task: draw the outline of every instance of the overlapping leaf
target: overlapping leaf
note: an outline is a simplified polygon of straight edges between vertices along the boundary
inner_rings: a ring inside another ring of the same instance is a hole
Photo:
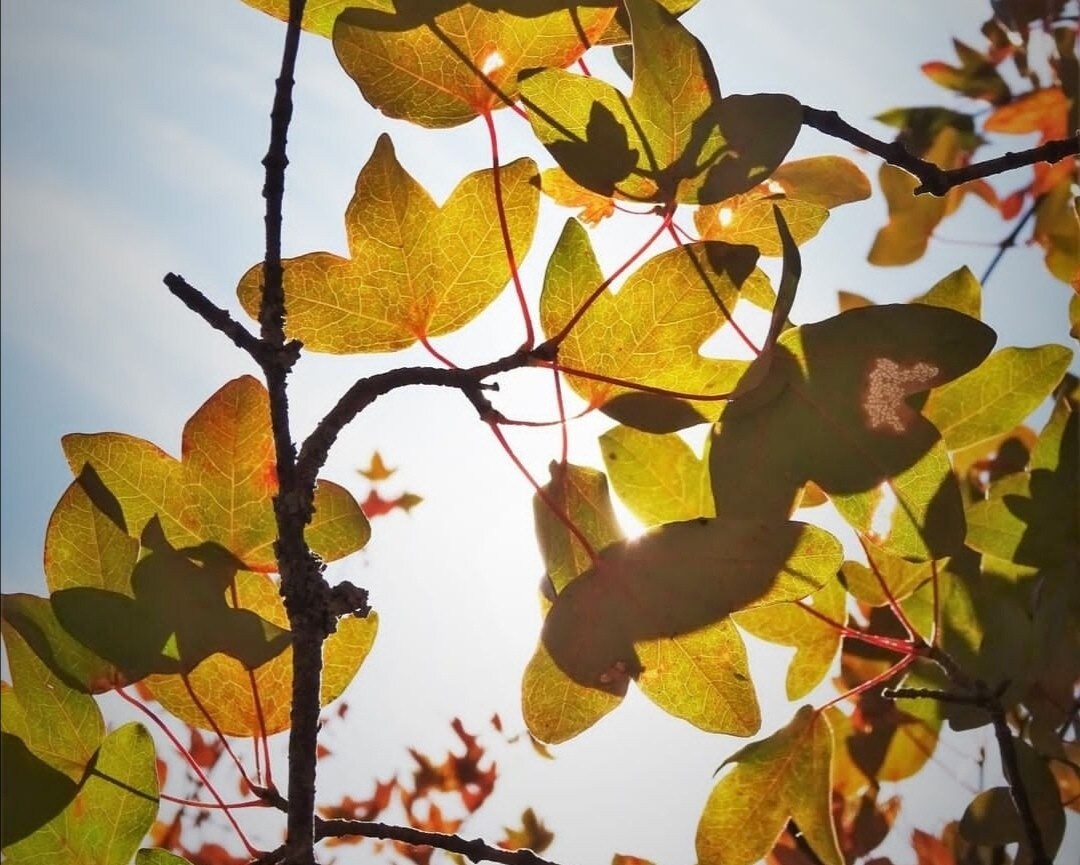
[[[307,349],[333,353],[386,352],[406,348],[418,340],[448,333],[466,325],[494,300],[510,278],[491,169],[471,173],[460,182],[442,207],[437,206],[425,189],[398,163],[390,137],[382,135],[357,180],[356,191],[344,215],[350,258],[317,251],[283,262],[287,334],[303,341]],[[521,159],[499,169],[502,201],[512,247],[519,262],[531,244],[540,194],[533,182],[538,169],[530,159]],[[237,294],[248,313],[256,317],[262,293],[261,264],[250,269],[240,280]]]
[[[696,850],[700,865],[751,865],[770,851],[790,818],[794,820],[817,857],[827,865],[842,865],[843,859],[840,853],[830,811],[832,741],[828,721],[809,706],[802,706],[790,723],[769,737],[746,746],[725,762],[736,764],[714,788],[706,804],[697,829]]]
[[[964,542],[964,520],[959,490],[939,433],[913,406],[909,398],[971,370],[987,355],[995,339],[993,331],[975,320],[948,309],[919,305],[893,305],[854,309],[827,320],[786,331],[780,337],[768,376],[757,390],[727,406],[714,430],[710,463],[717,515],[780,520],[789,514],[807,480],[817,482],[852,526],[867,535],[874,529],[875,516],[888,518],[874,542],[898,555],[918,559],[941,557]],[[896,500],[891,513],[876,514],[888,495]]]
[[[209,542],[221,546],[251,570],[272,571],[277,567],[272,547],[277,534],[271,499],[277,490],[267,391],[256,379],[246,375],[226,384],[191,417],[183,431],[181,460],[176,460],[149,442],[120,433],[74,434],[63,437],[64,452],[73,472],[79,475],[88,465],[119,507],[119,517],[113,520],[131,537],[137,539],[155,516],[170,544],[181,549]],[[46,570],[52,589],[65,585],[88,585],[85,575],[109,566],[85,561],[88,556],[107,554],[104,538],[113,534],[97,516],[93,525],[74,535],[79,523],[88,523],[87,497],[73,491],[62,499],[52,518],[46,544]],[[315,491],[315,516],[306,533],[310,544],[326,560],[335,560],[363,547],[371,532],[360,508],[348,492],[336,484],[321,480]],[[102,540],[86,545],[92,532],[102,533]],[[80,563],[67,570],[62,563],[75,559]]]
[[[760,182],[780,163],[797,136],[802,117],[801,105],[791,97],[775,94],[737,95],[722,99],[715,75],[703,46],[667,11],[652,0],[628,0],[634,46],[633,88],[629,98],[601,80],[547,68],[522,80],[521,93],[536,135],[573,180],[596,193],[639,201],[712,203],[748,190]]]
[[[694,213],[695,224],[702,238],[756,246],[763,256],[778,256],[783,250],[772,207],[779,208],[794,240],[800,244],[815,236],[827,218],[829,208],[870,197],[869,179],[852,163],[840,157],[820,156],[786,163],[777,168],[768,181],[743,194],[734,196],[716,204],[702,206]]]
[[[722,396],[732,392],[748,366],[746,362],[707,358],[698,353],[702,343],[725,323],[741,292],[767,284],[767,277],[754,267],[756,253],[748,247],[732,247],[724,243],[702,242],[681,247],[656,255],[630,276],[617,294],[604,290],[570,331],[559,347],[559,362],[564,367],[694,396]],[[568,221],[549,261],[540,302],[541,325],[548,337],[558,334],[603,282],[585,230],[576,221]],[[683,400],[654,394],[643,394],[625,386],[567,373],[570,387],[593,406],[625,423],[659,433],[715,418],[720,402],[703,398]]]
[[[332,33],[335,20],[346,8],[361,7],[389,12],[393,10],[394,5],[392,0],[311,0],[306,3],[301,25],[304,30],[329,38]],[[248,5],[283,21],[288,21],[290,0],[242,0]]]
[[[92,768],[66,808],[32,835],[4,849],[5,862],[11,865],[128,865],[153,821],[158,809],[158,789],[154,743],[149,733],[140,724],[130,723],[115,730],[105,737],[96,753]]]
[[[978,550],[1018,564],[1045,567],[1065,565],[1075,568],[1075,555],[1080,542],[1078,538],[1079,508],[1076,491],[1080,486],[1080,458],[1077,451],[1078,431],[1077,414],[1068,399],[1061,399],[1035,445],[1028,470],[1004,477],[991,485],[987,499],[973,504],[968,510],[968,544]]]
[[[518,73],[533,68],[566,66],[577,60],[608,26],[615,12],[614,5],[516,0],[461,2],[457,0],[418,0],[396,3],[394,13],[367,8],[350,9],[338,18],[333,30],[333,47],[344,70],[356,83],[367,101],[390,117],[402,118],[425,127],[453,127],[513,102],[519,90]]]

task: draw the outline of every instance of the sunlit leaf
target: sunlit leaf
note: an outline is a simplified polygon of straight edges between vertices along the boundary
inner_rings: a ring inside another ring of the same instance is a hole
[[[1051,188],[1037,204],[1033,238],[1045,251],[1045,262],[1048,270],[1058,279],[1067,284],[1075,284],[1080,278],[1080,200],[1073,192],[1073,180],[1071,176],[1067,176]]]
[[[5,862],[11,865],[128,865],[159,809],[154,743],[146,728],[132,722],[115,730],[102,740],[93,766],[75,797],[64,810],[32,835],[4,849]]]
[[[572,374],[576,370],[693,395],[723,395],[732,391],[747,367],[746,362],[705,358],[698,351],[703,342],[724,324],[739,295],[750,283],[767,281],[763,273],[754,267],[755,256],[734,255],[727,244],[703,242],[681,247],[656,255],[630,276],[617,294],[605,290],[576,323],[559,347],[559,364],[567,368],[569,386],[589,403],[625,423],[659,433],[711,419],[718,413],[720,402],[706,399],[688,400],[635,392],[629,387]],[[585,230],[576,221],[568,221],[549,261],[540,302],[540,320],[548,337],[558,334],[603,282]]]
[[[816,156],[783,163],[770,175],[769,184],[777,184],[789,198],[829,208],[869,198],[871,194],[870,182],[861,169],[849,160],[838,156]]]
[[[748,190],[767,177],[788,152],[801,125],[801,106],[792,98],[776,94],[721,97],[713,69],[703,46],[671,14],[651,0],[629,0],[627,4],[634,36],[634,86],[629,98],[601,80],[549,67],[522,80],[521,91],[535,134],[574,181],[598,194],[640,201],[711,203]]]
[[[350,258],[317,251],[283,262],[288,334],[303,341],[308,350],[334,353],[387,352],[406,348],[423,339],[455,331],[471,321],[499,295],[510,279],[491,168],[466,175],[440,208],[418,182],[398,163],[391,140],[384,133],[357,178],[356,191],[344,215]],[[537,168],[531,159],[521,159],[499,168],[503,208],[514,253],[519,263],[529,250],[537,215],[539,191],[533,181]],[[238,285],[239,300],[250,315],[257,316],[262,291],[261,263],[246,272]]]
[[[841,627],[846,619],[844,586],[837,580],[831,580],[822,588],[801,602],[780,604],[734,613],[736,624],[758,638],[796,648],[786,676],[786,695],[791,702],[803,698],[820,683],[832,666],[841,642]],[[802,604],[809,606],[829,622],[805,610]]]
[[[579,684],[601,688],[628,676],[637,677],[647,669],[638,648],[658,639],[671,639],[690,634],[739,610],[804,597],[821,587],[840,563],[841,553],[838,541],[822,529],[797,523],[701,519],[656,527],[639,538],[609,545],[594,566],[560,592],[544,623],[542,639],[558,666]]]
[[[411,3],[396,3],[396,13],[351,8],[338,18],[333,29],[333,45],[339,61],[369,103],[390,117],[402,118],[425,127],[452,127],[504,106],[518,95],[520,72],[530,69],[566,66],[578,59],[606,28],[614,15],[614,6],[587,6],[558,2],[445,3],[438,0],[421,0]]]
[[[618,497],[645,526],[715,516],[708,471],[707,452],[699,459],[678,434],[653,435],[625,426],[618,426],[601,435],[599,441],[607,473]]]
[[[702,206],[694,213],[695,224],[701,237],[706,240],[719,240],[734,244],[755,245],[763,256],[779,256],[782,250],[773,211],[774,206],[780,209],[796,242],[801,243],[815,236],[828,217],[828,211],[825,206],[801,200],[791,200],[781,197],[756,195],[752,192],[725,199],[722,203]]]
[[[522,680],[522,714],[530,734],[542,743],[557,744],[567,741],[592,726],[621,703],[629,681],[624,676],[613,690],[604,690],[579,684],[564,673],[555,662],[541,641],[525,669]]]
[[[954,67],[940,61],[926,62],[921,67],[924,74],[943,87],[956,91],[967,97],[986,100],[996,105],[1009,101],[1011,94],[1007,84],[991,61],[983,54],[957,39],[952,39],[961,66]]]
[[[574,182],[562,168],[552,168],[541,172],[540,179],[542,191],[558,204],[568,207],[582,208],[576,217],[586,224],[593,228],[601,221],[615,212],[615,205],[612,197],[602,195],[587,189]]]
[[[722,778],[710,795],[697,828],[696,849],[700,865],[748,865],[759,860],[771,849],[790,818],[795,820],[814,853],[827,865],[843,865],[830,812],[830,766],[832,758],[832,740],[827,720],[808,706],[802,706],[790,723],[769,737],[742,748],[726,762],[736,764]]]
[[[972,318],[981,320],[982,296],[982,289],[978,280],[967,266],[962,266],[941,279],[925,293],[912,298],[911,302],[950,309],[964,314]]]
[[[181,460],[176,460],[147,441],[118,433],[74,434],[63,437],[65,454],[74,474],[81,475],[88,465],[119,504],[127,534],[137,539],[151,519],[156,517],[170,544],[181,549],[208,542],[217,544],[242,561],[248,569],[269,571],[277,569],[273,547],[277,532],[271,499],[277,490],[273,443],[269,422],[269,400],[265,387],[251,376],[243,376],[224,385],[193,415],[184,428]],[[371,531],[358,505],[344,489],[328,482],[320,482],[314,495],[316,515],[309,529],[312,546],[327,561],[340,558],[364,546]],[[77,521],[86,504],[64,498],[52,520],[68,519],[62,512],[75,507]]]
[[[138,851],[135,860],[135,865],[191,865],[190,860],[160,848],[145,848]]]
[[[301,25],[304,30],[329,38],[332,33],[335,20],[346,8],[361,6],[365,8],[391,12],[394,5],[392,0],[312,0],[306,3]],[[288,22],[290,0],[243,0],[246,4],[275,17],[282,21]],[[144,865],[140,858],[138,865]]]
[[[771,519],[787,518],[807,480],[817,483],[851,525],[897,555],[923,559],[944,556],[964,541],[964,518],[958,486],[938,431],[915,410],[911,397],[973,369],[988,353],[995,339],[992,329],[951,310],[921,305],[889,305],[854,309],[827,320],[786,331],[780,336],[767,380],[744,399],[728,404],[714,430],[710,460],[712,483],[718,515]]]
[[[1061,87],[1048,87],[1023,94],[1005,104],[999,105],[986,118],[983,125],[986,131],[1019,134],[1041,132],[1040,141],[1067,137],[1068,101]]]
[[[890,596],[897,601],[903,600],[931,577],[932,570],[930,562],[910,562],[867,545],[869,565],[850,560],[844,562],[840,571],[841,578],[847,591],[858,600],[871,606],[886,606],[890,601]]]
[[[951,450],[967,447],[1010,430],[1022,421],[1041,404],[1061,378],[1072,359],[1072,352],[1060,345],[1050,344],[1028,349],[1008,347],[994,353],[974,370],[931,392],[923,411],[939,430],[947,447]]]

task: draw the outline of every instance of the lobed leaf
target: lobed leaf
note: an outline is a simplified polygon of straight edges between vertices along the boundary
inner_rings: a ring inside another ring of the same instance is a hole
[[[991,328],[951,310],[919,305],[890,305],[854,309],[818,323],[787,330],[779,337],[766,380],[755,390],[725,407],[713,434],[709,465],[718,516],[781,520],[789,515],[805,483],[816,482],[853,527],[896,555],[919,559],[941,557],[963,544],[964,518],[958,486],[938,431],[913,408],[912,396],[966,373],[987,356],[995,337]]]
[[[477,3],[424,0],[412,3],[398,3],[394,13],[365,8],[345,10],[333,27],[333,48],[345,72],[355,81],[365,99],[384,114],[430,128],[453,127],[514,102],[519,92],[519,74],[528,69],[566,66],[574,62],[597,40],[614,16],[615,6],[583,6],[567,2],[534,3],[524,2]]]
[[[387,352],[409,347],[421,339],[442,335],[463,327],[487,307],[506,286],[510,278],[491,169],[471,173],[458,184],[442,207],[437,206],[422,186],[398,163],[390,137],[382,134],[360,174],[344,219],[351,257],[343,258],[323,251],[285,260],[283,279],[287,314],[286,327],[289,336],[302,340],[308,350],[334,353]],[[540,194],[534,182],[538,170],[531,159],[520,159],[499,169],[503,208],[517,261],[523,260],[531,244]],[[237,289],[241,303],[251,316],[257,316],[262,293],[262,264],[256,264],[243,275]]]
[[[393,10],[393,0],[310,0],[306,3],[301,23],[302,29],[327,38],[331,36],[336,18],[346,9],[353,7],[360,7],[388,12]],[[289,0],[241,0],[248,5],[285,22],[289,19]],[[138,865],[143,865],[141,858]]]
[[[827,865],[842,865],[843,859],[840,853],[830,811],[832,741],[828,721],[809,706],[802,706],[790,723],[767,738],[747,745],[725,762],[736,764],[720,781],[709,796],[697,828],[696,851],[700,865],[748,865],[764,857],[772,848],[790,818],[794,820],[817,857]]]
[[[591,405],[622,421],[652,432],[664,432],[709,419],[717,413],[719,403],[706,397],[731,393],[748,366],[746,362],[705,358],[698,351],[703,342],[727,321],[741,290],[768,280],[743,251],[721,243],[702,242],[681,247],[656,255],[630,276],[617,294],[604,290],[560,343],[558,358],[563,367],[681,393],[700,394],[702,399],[679,399],[636,392],[632,387],[566,373],[570,387]],[[549,338],[559,333],[603,282],[585,230],[576,222],[568,220],[549,261],[540,302],[540,322]]]

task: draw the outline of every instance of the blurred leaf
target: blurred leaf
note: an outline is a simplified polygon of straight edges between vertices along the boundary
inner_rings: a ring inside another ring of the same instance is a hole
[[[811,848],[825,865],[843,865],[830,813],[830,767],[832,759],[832,741],[827,721],[809,706],[802,706],[790,723],[769,737],[745,746],[725,762],[737,764],[718,783],[708,799],[697,829],[696,850],[700,865],[749,865],[763,857],[772,847],[790,818],[795,820]]]
[[[498,847],[508,850],[530,850],[535,853],[541,853],[549,847],[555,836],[536,815],[532,808],[526,808],[521,817],[522,824],[520,829],[505,827],[505,839],[498,841]]]
[[[420,339],[451,333],[471,321],[495,299],[511,279],[494,189],[492,168],[471,173],[458,184],[441,208],[397,160],[390,136],[382,134],[357,179],[356,189],[344,216],[350,258],[317,251],[284,262],[283,284],[288,312],[286,328],[290,336],[302,340],[306,349],[337,354],[387,352],[408,348]],[[512,247],[519,262],[531,246],[540,193],[533,181],[538,171],[531,159],[520,159],[499,168],[503,207]],[[255,265],[241,278],[237,291],[245,310],[256,318],[262,293],[262,264]]]
[[[996,105],[1008,102],[1011,96],[1008,85],[998,72],[995,66],[986,56],[957,39],[953,39],[953,43],[961,65],[956,68],[939,61],[924,63],[921,71],[939,85],[958,92],[967,97],[986,100]]]
[[[1047,192],[1037,205],[1033,238],[1045,250],[1045,263],[1051,274],[1066,284],[1075,284],[1080,278],[1080,201],[1072,191],[1074,181],[1070,173]]]
[[[365,99],[384,114],[430,128],[457,126],[517,98],[522,71],[570,65],[595,43],[614,16],[614,6],[585,6],[567,2],[539,2],[463,3],[440,0],[397,3],[395,13],[359,8],[349,9],[337,19],[333,31],[333,48],[345,72],[355,81]]]
[[[385,480],[392,476],[398,469],[387,467],[379,451],[374,451],[367,469],[357,469],[358,473],[373,483],[377,483]]]
[[[854,309],[818,323],[787,330],[779,338],[768,377],[760,388],[724,407],[714,431],[709,458],[717,515],[780,520],[789,515],[805,482],[815,481],[852,526],[898,556],[924,559],[944,556],[964,542],[964,520],[958,486],[938,431],[918,413],[913,396],[966,373],[987,355],[996,336],[988,327],[951,310],[921,305],[888,305]]]
[[[1040,132],[1040,143],[1048,140],[1067,137],[1068,100],[1060,86],[1040,89],[1021,95],[1007,103],[1000,105],[992,111],[983,124],[986,131],[1018,134]]]

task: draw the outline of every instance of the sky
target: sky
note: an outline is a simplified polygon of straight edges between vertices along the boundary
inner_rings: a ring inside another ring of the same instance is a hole
[[[0,30],[0,181],[2,430],[0,434],[0,570],[4,590],[43,593],[42,546],[49,513],[71,479],[58,442],[68,432],[122,431],[142,436],[177,455],[182,423],[216,388],[255,365],[171,297],[160,280],[173,270],[240,318],[235,282],[262,254],[262,167],[284,27],[236,0],[167,3],[5,2]],[[436,752],[452,744],[448,723],[456,715],[476,729],[497,711],[509,727],[520,727],[519,677],[535,646],[540,620],[536,590],[543,570],[534,540],[530,489],[459,394],[416,390],[380,399],[342,436],[323,473],[363,497],[367,486],[356,472],[377,448],[397,471],[394,483],[425,498],[414,511],[377,520],[370,545],[329,572],[369,588],[381,619],[379,641],[348,695],[353,708],[322,789],[327,798],[368,795],[374,780],[408,768],[407,747]],[[653,707],[633,691],[624,706],[543,762],[524,750],[507,752],[498,789],[465,833],[494,835],[531,803],[557,835],[549,856],[563,862],[607,862],[616,850],[670,865],[693,862],[694,827],[718,765],[742,742],[699,732]],[[783,91],[817,108],[832,108],[873,135],[889,136],[871,117],[895,106],[956,103],[918,72],[924,60],[952,60],[952,35],[976,44],[989,7],[981,1],[827,4],[780,0],[749,4],[705,0],[684,19],[710,51],[723,92]],[[300,50],[285,207],[284,254],[345,250],[342,213],[379,132],[392,134],[400,161],[441,202],[464,173],[490,165],[485,129],[479,120],[453,130],[424,132],[376,113],[339,68],[328,41],[305,34]],[[878,195],[834,212],[820,235],[803,248],[804,274],[792,319],[809,322],[836,313],[836,290],[856,291],[878,301],[907,300],[964,263],[980,274],[1007,228],[979,202],[971,202],[941,230],[953,243],[935,242],[918,266],[874,269],[864,259],[886,210]],[[999,344],[1033,345],[1062,339],[1068,291],[1045,273],[1038,248],[1010,251],[986,288],[984,318],[999,331]],[[297,439],[302,438],[354,378],[383,369],[432,361],[418,347],[390,356],[305,356],[292,380],[291,402]],[[522,328],[512,293],[506,293],[466,331],[440,339],[438,348],[463,365],[516,348]],[[905,801],[901,833],[957,816],[969,797],[950,767],[930,766],[923,795]],[[763,708],[763,734],[787,721],[793,709],[783,698],[783,653],[756,645],[751,662]],[[508,416],[550,419],[556,415],[548,375],[507,375],[498,405]],[[533,248],[521,271],[535,303],[547,255],[569,211],[545,203]],[[543,480],[559,449],[556,432],[516,430],[507,433],[531,471]],[[519,120],[503,111],[497,119],[504,162],[521,154],[552,164]],[[592,235],[603,266],[614,267],[646,226],[605,224]],[[599,465],[597,438],[611,423],[592,415],[571,428],[571,462]],[[876,178],[877,161],[808,129],[791,155],[841,154]],[[589,55],[593,69],[620,81],[609,58]],[[974,755],[982,739],[959,738],[958,753]],[[338,861],[366,862],[355,849]]]

